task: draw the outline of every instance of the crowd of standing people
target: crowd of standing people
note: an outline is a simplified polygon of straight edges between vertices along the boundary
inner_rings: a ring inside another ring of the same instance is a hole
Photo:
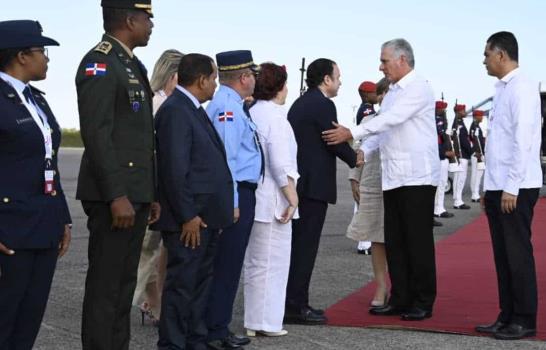
[[[462,119],[468,114],[465,105],[455,104],[456,118],[450,136],[445,118],[446,102],[435,100],[432,85],[415,71],[415,57],[410,43],[402,38],[388,41],[381,46],[379,68],[386,78],[360,85],[367,98],[357,125],[349,129],[339,124],[333,99],[341,87],[341,69],[335,61],[321,57],[306,67],[307,90],[285,111],[288,75],[285,67],[271,62],[255,64],[250,50],[222,51],[214,59],[202,54],[168,50],[160,57],[149,82],[147,70],[132,50],[147,45],[153,29],[151,0],[102,0],[104,31],[101,41],[85,54],[75,74],[81,132],[85,147],[80,167],[76,197],[82,202],[89,232],[88,263],[83,304],[81,337],[83,350],[130,349],[130,315],[133,304],[141,308],[142,315],[158,327],[157,349],[242,349],[255,336],[286,336],[283,324],[319,325],[328,322],[324,310],[309,305],[311,280],[327,210],[337,199],[336,164],[338,157],[351,168],[350,183],[358,208],[346,234],[356,241],[370,240],[377,289],[368,309],[373,316],[396,316],[408,322],[432,318],[436,296],[436,270],[433,231],[434,217],[450,217],[443,204],[442,192],[450,162],[459,165],[454,181],[454,210],[467,208],[461,196],[469,160],[485,173],[483,204],[489,222],[499,286],[500,312],[494,323],[475,329],[501,339],[519,339],[536,334],[537,292],[530,226],[542,181],[540,165],[540,97],[535,85],[519,71],[517,39],[509,32],[497,32],[487,39],[484,54],[487,73],[498,78],[486,139],[479,127],[482,111],[472,111],[475,122],[468,133]],[[42,35],[40,23],[28,20],[0,21],[0,160],[13,171],[2,172],[0,192],[0,349],[31,349],[39,331],[57,261],[67,250],[71,240],[71,218],[56,165],[61,130],[42,93],[28,82],[46,79],[48,59],[46,47],[59,43]],[[230,331],[235,298],[243,272],[245,336]],[[478,201],[481,173],[475,173],[472,200]],[[479,166],[487,152],[487,168]]]

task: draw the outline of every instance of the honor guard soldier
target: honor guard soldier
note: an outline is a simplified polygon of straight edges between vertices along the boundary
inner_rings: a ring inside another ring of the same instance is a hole
[[[218,241],[218,248],[214,266],[214,276],[208,305],[207,318],[210,345],[217,348],[240,348],[250,342],[248,338],[232,334],[228,327],[232,319],[233,305],[238,287],[246,249],[254,220],[255,206],[255,189],[264,169],[263,155],[256,130],[256,126],[252,121],[244,100],[253,94],[256,75],[260,67],[254,64],[251,51],[240,50],[218,53],[216,57],[219,74],[220,87],[207,107],[207,113],[224,143],[229,166],[234,182],[234,224],[224,230]]]
[[[374,108],[374,104],[377,104],[376,84],[370,81],[365,81],[360,84],[358,91],[361,98],[362,102],[357,112],[356,119],[356,123],[359,125],[363,118],[367,116],[376,114]]]
[[[159,218],[159,205],[155,203],[156,193],[154,139],[152,108],[152,93],[144,66],[133,53],[133,48],[147,45],[153,27],[151,0],[102,0],[105,33],[101,42],[94,46],[83,58],[76,74],[76,82],[81,133],[85,149],[81,163],[76,198],[80,199],[88,220],[87,225],[90,231],[88,256],[89,264],[86,280],[83,308],[82,331],[83,350],[129,349],[130,331],[130,312],[141,248],[146,226]]]
[[[453,191],[454,209],[470,209],[470,207],[463,202],[462,197],[468,171],[468,165],[472,152],[472,147],[469,138],[468,131],[464,122],[464,118],[466,115],[466,106],[462,104],[456,104],[454,108],[455,116],[452,126],[452,137],[454,144],[458,144],[459,152],[457,155],[460,165],[460,171],[455,173],[453,183]]]
[[[71,220],[68,206],[61,185],[57,165],[57,153],[61,140],[61,130],[42,92],[29,84],[33,81],[40,81],[46,79],[49,59],[46,46],[59,46],[58,42],[42,35],[42,28],[38,21],[26,20],[0,21],[0,251],[0,349],[32,350],[44,314],[57,261],[68,249],[71,236],[70,226]]]
[[[484,112],[481,110],[473,110],[473,121],[469,131],[472,144],[473,153],[471,159],[471,179],[470,183],[471,191],[471,198],[472,202],[479,202],[480,198],[480,184],[484,173],[485,167],[484,151],[485,149],[485,138],[482,130],[480,126],[484,116]]]
[[[438,141],[440,165],[440,176],[437,189],[436,188],[435,202],[434,217],[439,218],[449,218],[454,216],[454,214],[447,211],[444,205],[445,193],[445,189],[448,179],[448,172],[449,162],[448,158],[453,156],[453,152],[447,131],[448,125],[446,114],[447,103],[443,101],[436,101],[435,110],[435,117],[438,137]],[[437,225],[435,221],[435,226],[441,226],[443,224]]]

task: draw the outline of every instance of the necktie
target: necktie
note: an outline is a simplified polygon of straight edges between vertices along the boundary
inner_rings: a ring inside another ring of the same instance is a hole
[[[43,118],[44,118],[38,110],[36,101],[35,101],[29,86],[26,86],[23,91],[23,94],[27,102],[28,103],[32,105],[40,117],[40,121],[41,120],[43,124],[45,124]]]
[[[23,94],[25,98],[28,103],[36,105],[35,104],[35,102],[29,87],[27,86],[26,86],[23,91]]]
[[[259,150],[261,159],[261,163],[260,176],[263,176],[265,172],[265,162],[264,153],[258,135],[256,131],[254,131],[254,138]],[[243,109],[245,113],[252,123],[252,118],[250,114],[248,105],[247,104],[243,102]]]

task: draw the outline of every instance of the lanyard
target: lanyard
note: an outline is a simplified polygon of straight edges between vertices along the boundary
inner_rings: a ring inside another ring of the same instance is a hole
[[[36,105],[34,98],[30,94],[30,101],[27,100],[23,93],[23,96],[20,95],[22,101],[25,106],[31,115],[36,124],[39,128],[43,136],[44,141],[45,153],[45,160],[52,160],[53,147],[52,140],[51,129],[48,123],[47,118],[42,110]]]

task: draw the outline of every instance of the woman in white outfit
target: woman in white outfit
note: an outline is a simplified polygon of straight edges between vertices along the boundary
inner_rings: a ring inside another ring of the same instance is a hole
[[[246,253],[244,265],[244,324],[248,336],[262,335],[269,336],[281,336],[288,333],[282,328],[285,305],[286,286],[289,272],[292,228],[291,219],[297,217],[298,199],[296,189],[296,183],[299,176],[296,163],[297,146],[292,128],[287,119],[287,113],[283,106],[287,95],[287,76],[285,68],[271,63],[264,63],[257,78],[254,96],[256,102],[249,110],[257,129],[264,153],[265,163],[265,173],[256,190],[256,206],[255,219]]]
[[[375,279],[377,286],[374,297],[370,304],[373,307],[381,307],[386,303],[387,297],[387,287],[386,283],[387,265],[384,238],[384,221],[383,198],[381,175],[381,162],[379,150],[377,150],[366,156],[366,162],[364,166],[355,168],[350,170],[349,174],[354,200],[359,205],[347,230],[347,237],[359,241],[371,241],[372,263]],[[379,105],[388,90],[389,83],[384,77],[377,85],[376,89]],[[365,117],[360,123],[365,123],[377,116],[379,113]],[[355,149],[359,148],[361,144],[355,144]]]
[[[161,303],[161,295],[165,278],[166,266],[167,261],[166,250],[161,243],[161,232],[148,230],[145,235],[140,258],[137,277],[137,283],[133,299],[133,305],[139,306],[142,316],[142,324],[144,324],[145,315],[154,325],[157,325],[160,317]],[[173,91],[176,86],[178,76],[177,72],[179,64],[183,54],[176,50],[171,49],[164,52],[155,64],[150,84],[154,92],[153,103],[153,111],[154,115],[162,104]]]

